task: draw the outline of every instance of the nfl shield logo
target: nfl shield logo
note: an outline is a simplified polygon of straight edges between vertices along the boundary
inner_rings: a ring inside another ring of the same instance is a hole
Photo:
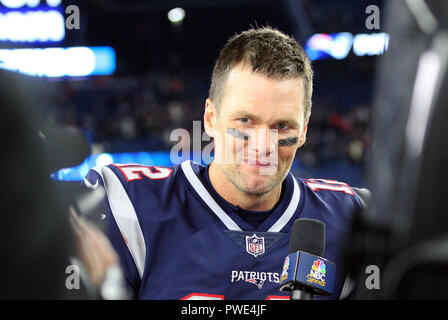
[[[253,236],[249,237],[250,236],[246,236],[246,251],[250,254],[256,257],[265,253],[265,248],[264,237],[257,237],[254,233]]]

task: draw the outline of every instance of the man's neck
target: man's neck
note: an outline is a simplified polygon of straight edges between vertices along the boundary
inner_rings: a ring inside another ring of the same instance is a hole
[[[282,185],[281,183],[269,192],[263,195],[252,195],[245,193],[237,188],[233,183],[229,181],[220,168],[216,164],[212,162],[209,168],[209,176],[212,186],[219,195],[228,202],[243,209],[257,211],[266,211],[272,209],[280,198]]]

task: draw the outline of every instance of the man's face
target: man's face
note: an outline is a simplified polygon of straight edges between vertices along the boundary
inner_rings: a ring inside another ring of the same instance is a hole
[[[229,182],[233,184],[238,190],[249,195],[262,195],[271,191],[283,181],[289,170],[297,150],[305,141],[307,125],[304,120],[304,108],[303,103],[304,91],[302,79],[280,80],[273,79],[254,73],[248,68],[237,66],[230,71],[224,87],[218,114],[215,106],[211,100],[207,99],[205,117],[205,126],[208,134],[215,138],[215,162]]]

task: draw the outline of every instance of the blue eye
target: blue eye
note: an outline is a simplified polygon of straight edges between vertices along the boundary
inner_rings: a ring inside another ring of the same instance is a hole
[[[277,126],[277,129],[281,130],[285,130],[290,128],[284,123],[279,123],[275,126]]]

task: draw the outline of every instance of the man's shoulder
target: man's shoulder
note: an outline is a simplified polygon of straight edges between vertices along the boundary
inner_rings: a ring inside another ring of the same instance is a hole
[[[167,166],[155,165],[144,165],[135,163],[119,164],[112,164],[91,168],[84,179],[84,184],[90,188],[96,188],[97,185],[103,185],[106,189],[115,188],[123,188],[129,192],[136,192],[139,190],[158,192],[176,185],[179,185],[178,180],[181,169],[180,165]]]
[[[301,182],[306,192],[315,195],[320,198],[327,199],[337,199],[341,200],[348,199],[352,199],[359,202],[361,205],[365,205],[370,199],[370,191],[365,188],[361,188],[350,186],[348,183],[340,181],[328,179],[314,178],[299,178],[298,180]]]
[[[336,210],[341,209],[346,209],[361,210],[367,208],[371,195],[369,190],[365,188],[361,188],[350,186],[348,183],[340,181],[328,179],[304,178],[299,178],[299,182],[302,186],[302,189],[308,199],[308,202],[317,205],[322,205]]]
[[[310,179],[300,178],[301,189],[303,193],[305,211],[328,224],[344,230],[347,228],[349,222],[353,219],[354,215],[366,208],[368,204],[371,192],[367,189],[352,187],[348,183],[329,179]]]
[[[84,179],[84,183],[87,188],[94,189],[99,188],[104,190],[105,198],[105,204],[111,208],[121,212],[125,209],[130,212],[134,212],[140,222],[159,217],[163,212],[164,218],[168,217],[169,212],[174,213],[182,204],[186,199],[185,184],[182,180],[181,165],[176,165],[172,166],[146,165],[132,163],[130,164],[111,164],[92,168]]]
[[[185,190],[185,187],[192,184],[191,180],[199,174],[199,172],[204,166],[198,163],[191,161],[185,161],[179,164],[169,166],[153,165],[144,165],[132,163],[124,164],[111,164],[90,169],[84,180],[84,184],[90,188],[95,188],[98,184],[103,185],[106,189],[114,187],[123,188],[129,193],[154,193],[160,198],[180,190]]]

